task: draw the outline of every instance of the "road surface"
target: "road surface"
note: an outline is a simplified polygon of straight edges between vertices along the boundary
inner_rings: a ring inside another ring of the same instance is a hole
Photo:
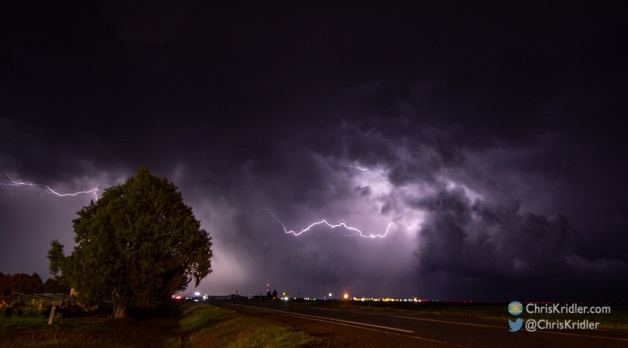
[[[628,331],[588,330],[562,330],[527,332],[524,328],[517,332],[509,332],[508,322],[427,315],[399,312],[391,312],[336,308],[329,308],[278,301],[259,302],[253,301],[232,302],[227,301],[211,303],[235,310],[249,316],[253,316],[281,323],[323,339],[321,346],[328,347],[527,347],[628,347]]]

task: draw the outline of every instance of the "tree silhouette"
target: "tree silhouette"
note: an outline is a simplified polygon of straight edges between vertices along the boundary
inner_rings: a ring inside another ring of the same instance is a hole
[[[5,296],[9,295],[13,292],[28,294],[42,293],[42,281],[40,277],[36,272],[30,275],[19,273],[8,275],[0,274],[0,296]]]
[[[44,282],[42,291],[45,293],[52,293],[57,294],[61,293],[66,295],[70,293],[70,288],[67,284],[63,279],[64,278],[57,277],[53,278],[49,278]]]

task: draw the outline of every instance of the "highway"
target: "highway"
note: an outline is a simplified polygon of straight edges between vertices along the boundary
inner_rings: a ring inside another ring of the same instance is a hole
[[[280,301],[264,302],[249,301],[233,302],[227,301],[221,302],[217,301],[211,303],[229,308],[249,316],[253,316],[281,323],[323,339],[321,346],[328,347],[528,347],[628,347],[628,331],[588,330],[562,330],[527,332],[524,328],[517,332],[509,332],[508,322],[442,316],[424,315],[402,312],[393,312],[321,307]]]

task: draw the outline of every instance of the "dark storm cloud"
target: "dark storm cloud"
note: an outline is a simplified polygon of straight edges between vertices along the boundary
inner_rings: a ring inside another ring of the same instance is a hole
[[[355,7],[303,2],[275,6],[191,2],[179,5],[136,2],[131,4],[28,7],[13,3],[1,24],[6,36],[0,61],[0,168],[16,178],[37,182],[68,192],[120,183],[141,164],[174,181],[214,239],[214,272],[202,284],[203,291],[259,293],[268,282],[295,295],[319,296],[344,290],[366,296],[418,296],[435,298],[522,299],[574,298],[617,299],[627,273],[628,215],[624,133],[619,121],[626,112],[625,37],[620,5],[569,4],[514,9],[499,3],[479,9],[473,4]],[[52,237],[71,245],[71,215],[85,203],[45,195],[33,205],[22,189],[1,186],[0,195],[3,210],[0,228],[14,247],[3,245],[2,272],[34,271],[18,267],[29,253],[25,237],[31,238],[38,272],[45,275],[47,266],[41,254]],[[322,219],[334,224],[344,222],[369,234],[381,234],[392,224],[386,238],[347,237],[344,230],[319,226],[299,236],[285,233],[270,211],[290,230],[298,231]],[[35,217],[24,224],[23,209],[32,209]]]
[[[458,281],[471,293],[484,293],[485,298],[498,298],[513,283],[520,285],[518,290],[509,289],[508,296],[534,297],[540,299],[576,298],[589,295],[591,279],[613,285],[598,293],[609,298],[621,296],[611,288],[619,289],[628,275],[628,264],[625,253],[619,252],[613,242],[625,243],[626,223],[621,224],[623,214],[617,206],[608,206],[600,199],[622,199],[623,185],[620,181],[613,184],[622,191],[614,194],[603,190],[578,189],[576,184],[589,169],[574,161],[580,146],[568,144],[578,138],[572,134],[548,135],[529,135],[529,145],[499,143],[482,149],[473,149],[453,143],[444,155],[440,149],[440,139],[456,137],[456,130],[431,129],[429,138],[399,132],[394,139],[370,131],[360,132],[356,126],[351,134],[358,147],[378,149],[365,160],[389,170],[386,178],[393,187],[380,212],[384,215],[407,209],[422,213],[423,219],[417,231],[418,284],[431,282],[430,287],[418,286],[433,296],[455,297],[464,292],[445,290]],[[594,205],[598,208],[585,212],[595,224],[581,224],[577,214],[583,209]],[[610,225],[604,215],[596,215],[598,209],[610,209],[616,214]],[[540,290],[525,281],[545,283]],[[566,215],[574,217],[579,223],[575,228]],[[595,235],[597,241],[588,247],[583,247]],[[596,186],[604,183],[592,181],[589,185]],[[417,170],[407,168],[423,168],[423,175]],[[492,292],[484,287],[492,283]],[[555,290],[544,292],[546,286]],[[597,234],[605,230],[604,237]],[[606,245],[607,249],[602,251],[601,245]],[[598,251],[593,257],[592,248]]]
[[[412,281],[397,287],[395,291],[417,292],[434,297],[456,298],[460,292],[446,290],[451,284],[471,282],[467,287],[469,293],[482,294],[484,299],[501,298],[501,291],[516,281],[524,288],[510,293],[526,297],[543,296],[543,292],[525,285],[525,280],[573,288],[575,284],[588,284],[589,279],[621,284],[628,268],[624,254],[608,253],[591,258],[578,247],[591,232],[574,229],[565,215],[574,213],[559,197],[565,189],[564,184],[552,183],[557,178],[569,181],[580,174],[570,172],[571,167],[555,163],[565,160],[564,139],[530,135],[530,145],[517,147],[501,143],[479,150],[451,146],[446,154],[441,154],[442,140],[456,136],[455,130],[427,128],[425,137],[411,129],[389,138],[382,132],[345,121],[341,128],[317,133],[338,146],[332,154],[325,154],[329,148],[322,145],[320,153],[298,148],[282,152],[283,162],[267,177],[252,164],[247,167],[246,189],[241,185],[243,196],[235,198],[234,206],[247,208],[238,231],[257,230],[247,235],[245,243],[238,232],[230,237],[235,245],[248,245],[248,250],[267,250],[258,255],[258,274],[268,274],[268,268],[282,270],[273,276],[283,284],[334,284],[327,287],[336,287],[372,278],[389,283],[399,283],[412,271]],[[379,260],[366,268],[361,241],[352,240],[324,228],[317,228],[288,242],[278,232],[282,229],[261,207],[272,209],[289,228],[298,230],[323,218],[329,221],[354,214],[352,207],[363,209],[351,222],[375,216],[395,222],[398,226],[391,235],[398,240],[384,239],[377,251],[370,250],[370,257]],[[383,262],[393,253],[397,256],[409,240],[418,244],[415,252],[417,264],[408,263],[408,257],[394,263],[403,271],[391,272]],[[577,298],[591,289],[586,287],[581,291],[565,291],[544,296]],[[402,221],[413,214],[421,221],[418,226]],[[358,182],[365,173],[369,175],[367,182]],[[250,219],[255,213],[261,217],[257,222]],[[374,151],[351,151],[356,147]],[[242,259],[251,261],[251,255],[243,255]],[[492,292],[483,286],[492,283]]]

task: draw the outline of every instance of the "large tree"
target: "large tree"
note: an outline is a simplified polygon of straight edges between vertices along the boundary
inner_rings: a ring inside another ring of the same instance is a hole
[[[76,246],[71,255],[65,256],[62,245],[56,240],[52,241],[48,255],[51,273],[57,276],[60,272],[78,293],[81,300],[87,303],[95,303],[112,300],[116,318],[124,318],[129,305],[151,308],[177,291],[184,291],[193,278],[196,285],[211,272],[212,243],[209,234],[201,228],[190,207],[186,206],[177,187],[166,179],[152,176],[147,168],[141,167],[124,184],[107,188],[99,199],[78,211],[78,218],[73,220]]]

